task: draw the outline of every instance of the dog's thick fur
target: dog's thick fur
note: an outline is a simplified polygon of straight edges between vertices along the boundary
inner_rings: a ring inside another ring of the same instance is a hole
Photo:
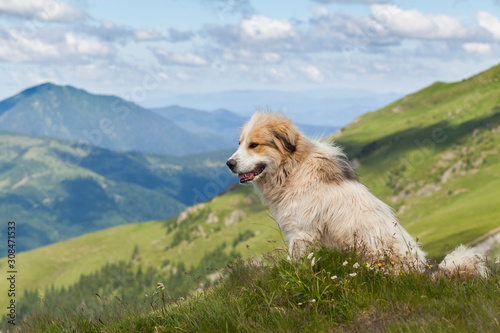
[[[257,112],[243,127],[238,150],[231,156],[227,163],[231,170],[239,175],[241,183],[252,183],[262,199],[269,204],[275,218],[283,232],[289,245],[289,252],[294,257],[302,256],[308,247],[318,242],[334,248],[345,248],[356,246],[368,256],[374,258],[389,256],[400,263],[402,267],[411,267],[421,270],[427,266],[426,255],[417,243],[400,224],[392,209],[372,194],[366,186],[359,182],[350,164],[340,148],[326,142],[311,140],[301,134],[288,118],[279,114],[267,112]],[[454,274],[461,272],[482,276],[487,276],[487,270],[482,257],[471,249],[462,247],[447,256],[440,266],[444,274]]]

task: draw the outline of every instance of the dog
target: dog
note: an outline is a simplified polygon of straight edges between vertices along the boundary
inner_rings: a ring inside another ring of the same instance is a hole
[[[320,243],[333,248],[347,249],[355,246],[368,256],[375,260],[388,256],[404,266],[424,270],[428,267],[426,256],[420,245],[400,224],[392,209],[378,198],[364,185],[359,181],[350,163],[341,149],[337,146],[328,142],[309,139],[300,132],[286,116],[277,113],[257,111],[243,127],[239,139],[239,148],[227,161],[227,165],[232,172],[238,175],[240,183],[253,185],[263,202],[268,204],[287,241],[289,254],[293,258],[298,258],[304,255],[312,245]],[[489,274],[483,257],[472,249],[461,246],[445,257],[439,266],[441,273],[447,275],[454,275],[463,273],[485,277]]]

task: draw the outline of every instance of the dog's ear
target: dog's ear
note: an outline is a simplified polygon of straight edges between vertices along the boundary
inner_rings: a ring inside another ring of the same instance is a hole
[[[277,126],[273,127],[272,131],[274,136],[277,140],[282,148],[287,152],[292,153],[296,151],[297,142],[298,140],[299,134],[295,127],[290,123],[288,124],[281,124]]]

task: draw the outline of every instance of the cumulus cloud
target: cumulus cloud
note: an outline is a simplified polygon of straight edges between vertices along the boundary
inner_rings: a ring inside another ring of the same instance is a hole
[[[318,68],[312,65],[306,65],[308,66],[301,67],[300,70],[311,80],[315,82],[323,82],[324,80],[323,74],[321,72]]]
[[[240,26],[243,34],[247,37],[251,39],[258,40],[270,40],[283,39],[291,37],[295,37],[297,34],[291,23],[286,20],[280,20],[269,18],[265,16],[254,15],[249,18],[242,21]]]
[[[417,10],[404,10],[394,5],[371,5],[370,9],[372,16],[383,26],[396,35],[408,38],[421,39],[461,39],[467,37],[467,28],[462,25],[457,19],[447,15],[441,14],[425,14]]]
[[[313,7],[311,10],[314,15],[319,17],[323,16],[327,16],[329,13],[327,8],[320,6],[315,6],[317,7]]]
[[[166,38],[156,30],[150,29],[135,30],[129,27],[122,25],[117,25],[111,21],[103,20],[97,25],[83,25],[78,28],[77,31],[96,37],[104,41],[111,42],[116,42],[121,44],[125,44],[133,41],[137,42],[148,41],[158,41]]]
[[[484,43],[464,43],[462,46],[464,50],[470,53],[474,53],[482,55],[490,55],[492,50],[490,44]]]
[[[60,63],[81,62],[87,62],[90,58],[95,59],[102,59],[114,57],[116,51],[113,47],[91,38],[79,36],[72,33],[64,33],[56,32],[56,36],[48,34],[46,35],[41,34],[33,38],[28,39],[23,37],[18,31],[11,31],[7,38],[0,38],[0,59],[7,62],[29,63],[44,62]]]
[[[496,17],[488,13],[483,11],[479,11],[476,16],[479,25],[486,30],[491,33],[495,40],[500,40],[500,20]]]
[[[81,9],[64,2],[40,0],[4,0],[0,2],[0,13],[9,16],[19,17],[32,20],[56,22],[73,22],[82,20],[88,17],[87,13]]]
[[[281,62],[282,58],[279,54],[272,52],[255,52],[245,49],[238,50],[226,50],[223,54],[223,59],[227,61],[232,63],[245,64],[267,64]]]
[[[163,64],[168,65],[194,66],[206,66],[210,63],[206,59],[198,55],[192,53],[178,54],[173,53],[166,51],[162,49],[155,49],[154,52],[156,56]]]

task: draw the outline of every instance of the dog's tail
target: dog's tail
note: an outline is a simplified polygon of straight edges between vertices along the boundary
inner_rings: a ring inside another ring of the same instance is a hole
[[[439,269],[438,274],[447,276],[447,277],[470,276],[476,276],[484,278],[488,277],[489,271],[484,256],[475,249],[462,245],[460,245],[452,252],[445,257],[438,267]]]

